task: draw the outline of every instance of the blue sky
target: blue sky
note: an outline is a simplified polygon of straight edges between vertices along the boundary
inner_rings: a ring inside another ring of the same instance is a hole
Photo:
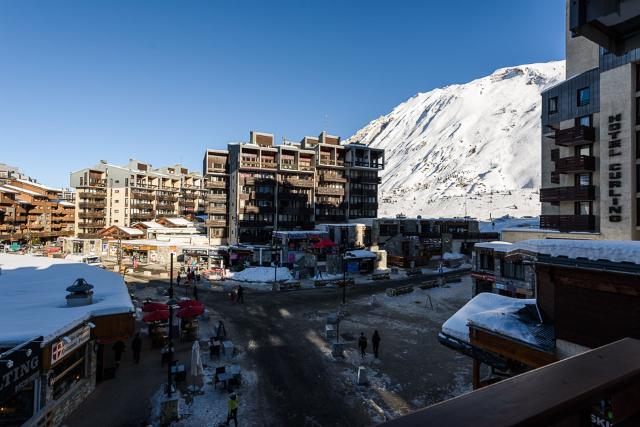
[[[6,0],[0,6],[0,161],[18,166],[46,185],[68,186],[68,173],[104,159],[119,164],[132,157],[160,166],[180,162],[192,169],[200,169],[205,148],[223,148],[227,142],[246,140],[251,129],[274,133],[278,141],[283,137],[293,140],[325,130],[345,138],[415,93],[484,76],[501,67],[564,58],[564,0],[519,1],[303,1],[52,1]]]

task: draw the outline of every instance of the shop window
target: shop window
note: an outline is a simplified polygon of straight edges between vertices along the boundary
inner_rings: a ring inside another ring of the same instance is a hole
[[[577,93],[577,106],[585,106],[589,104],[590,102],[590,88],[588,87],[584,87],[586,88],[579,89]]]
[[[85,347],[83,347],[71,354],[65,359],[54,366],[50,381],[51,381],[53,388],[53,398],[58,399],[65,393],[86,376],[85,361]]]
[[[30,384],[12,395],[8,400],[4,401],[0,407],[0,426],[14,426],[21,425],[29,419],[33,415],[34,399],[34,390],[33,381]]]
[[[548,99],[548,112],[549,114],[553,114],[557,113],[558,109],[558,98],[556,97],[552,97]]]

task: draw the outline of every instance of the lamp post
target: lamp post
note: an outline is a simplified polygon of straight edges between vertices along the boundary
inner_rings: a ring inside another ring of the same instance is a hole
[[[346,303],[346,276],[347,264],[346,259],[347,247],[348,237],[347,235],[347,239],[345,239],[341,232],[341,239],[343,242],[343,249],[342,253],[343,261],[343,283],[342,304],[345,305]],[[343,226],[341,231],[347,230],[348,230],[348,228]]]
[[[173,354],[173,341],[172,343],[173,335],[173,315],[174,307],[178,302],[171,297],[167,303],[169,310],[169,314],[168,351],[169,355],[168,362],[168,368],[167,375],[168,373],[167,392],[167,398],[170,399],[172,394],[172,376]]]
[[[170,280],[169,293],[169,297],[172,299],[174,297],[173,280],[173,262],[174,254],[175,253],[171,252],[170,257]]]

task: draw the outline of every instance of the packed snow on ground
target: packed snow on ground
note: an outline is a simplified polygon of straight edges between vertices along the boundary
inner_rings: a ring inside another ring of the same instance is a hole
[[[0,254],[0,289],[3,304],[0,313],[0,343],[13,344],[43,335],[46,341],[56,337],[63,331],[80,324],[95,316],[134,312],[128,290],[121,276],[115,273],[82,263],[66,260],[28,255]],[[66,302],[67,289],[77,278],[82,278],[94,286],[93,304],[77,307],[67,307]]]
[[[455,84],[418,94],[397,106],[389,113],[374,120],[348,139],[348,142],[361,142],[372,147],[385,149],[385,167],[381,174],[379,214],[384,215],[404,214],[411,216],[473,215],[481,219],[505,215],[518,216],[539,215],[541,107],[541,91],[550,86],[564,80],[565,68],[564,60],[546,63],[522,65],[499,69],[489,75],[464,84]]]
[[[274,278],[274,267],[250,267],[238,272],[228,272],[225,277],[231,280],[245,282],[259,282],[257,283],[273,282]],[[293,278],[288,268],[284,267],[277,267],[277,271],[275,274],[276,281],[285,281],[290,280]]]
[[[526,305],[535,304],[535,299],[521,299],[513,298],[491,293],[480,293],[459,310],[445,322],[442,327],[442,332],[447,335],[451,336],[465,342],[469,342],[469,332],[468,323],[470,318],[479,314],[483,314],[481,324],[486,329],[497,332],[501,332],[525,342],[529,342],[532,338],[529,333],[527,328],[522,328],[522,323],[512,316],[517,311],[525,307]]]

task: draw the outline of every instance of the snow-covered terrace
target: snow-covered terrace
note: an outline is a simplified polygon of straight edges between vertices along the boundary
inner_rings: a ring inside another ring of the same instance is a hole
[[[2,295],[2,308],[0,312],[0,346],[13,345],[38,336],[44,336],[46,342],[55,338],[66,331],[89,320],[93,317],[133,312],[134,310],[127,287],[120,275],[89,265],[72,261],[27,255],[0,254],[0,291]],[[93,303],[89,305],[69,308],[66,304],[67,289],[77,278],[83,278],[94,287]]]

